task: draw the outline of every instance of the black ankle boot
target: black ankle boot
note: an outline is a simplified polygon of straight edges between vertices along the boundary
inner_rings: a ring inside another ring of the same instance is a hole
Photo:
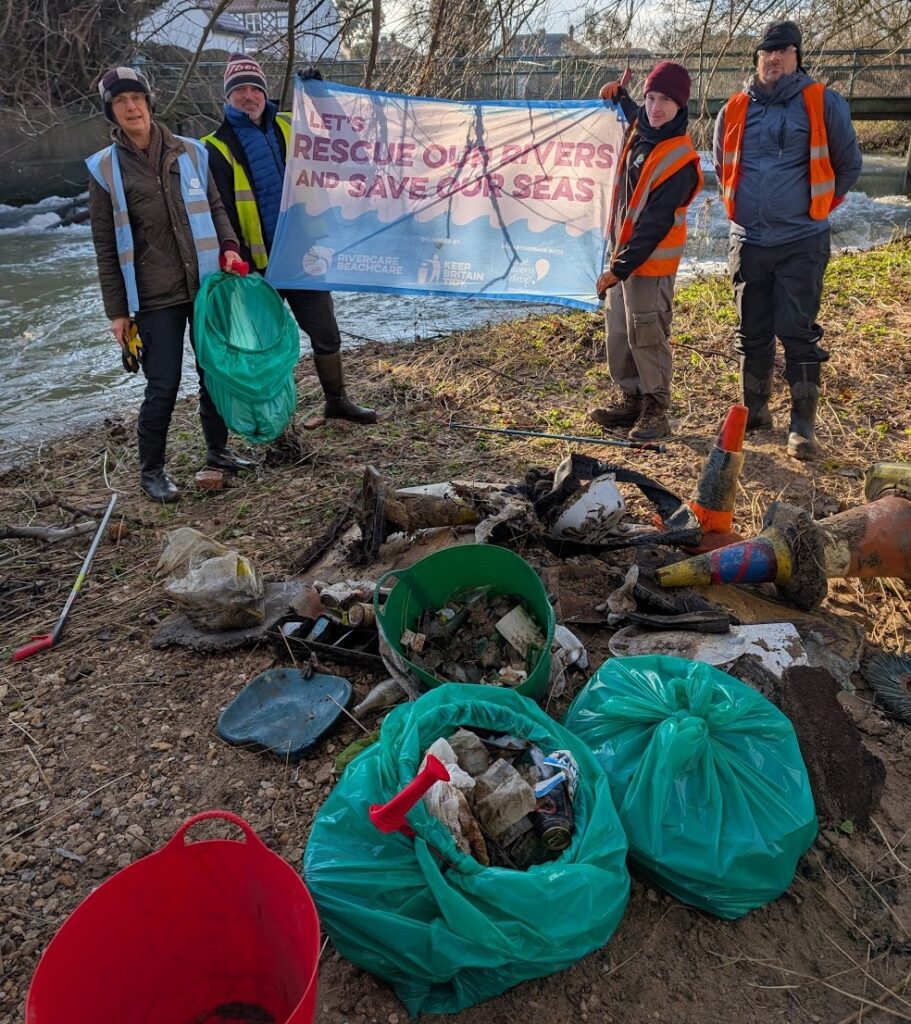
[[[140,476],[140,485],[142,490],[151,500],[164,503],[172,503],[178,501],[180,496],[179,489],[168,476],[163,466],[153,468],[142,468]]]
[[[151,500],[164,503],[174,503],[180,498],[180,491],[166,473],[164,468],[166,444],[166,431],[163,435],[155,434],[141,434],[138,438],[138,451],[140,467],[140,485],[142,490]]]
[[[218,448],[210,447],[207,451],[206,464],[210,467],[233,473],[254,469],[255,462],[241,457],[226,448]]]
[[[818,447],[815,440],[815,425],[820,389],[820,363],[815,363],[786,364],[786,376],[790,384],[791,398],[791,412],[787,450],[788,456],[801,460],[812,460],[818,453]]]
[[[324,355],[314,354],[313,358],[318,377],[325,396],[324,417],[329,418],[338,418],[362,424],[371,424],[377,422],[377,415],[374,410],[359,406],[348,398],[345,391],[343,367],[340,352]]]
[[[747,432],[771,429],[774,424],[768,405],[772,387],[774,371],[774,363],[768,360],[742,355],[741,360],[742,396],[743,403],[748,409],[746,428]]]

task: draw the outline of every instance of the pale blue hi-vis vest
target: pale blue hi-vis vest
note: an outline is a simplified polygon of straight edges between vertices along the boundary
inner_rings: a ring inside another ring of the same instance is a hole
[[[204,146],[197,140],[176,136],[186,147],[177,160],[180,175],[181,191],[197,255],[200,284],[207,275],[219,270],[219,244],[207,196],[208,168],[208,154]],[[134,242],[116,147],[112,145],[90,156],[85,162],[94,179],[111,195],[117,252],[128,298],[129,312],[134,313],[140,308],[134,262]]]

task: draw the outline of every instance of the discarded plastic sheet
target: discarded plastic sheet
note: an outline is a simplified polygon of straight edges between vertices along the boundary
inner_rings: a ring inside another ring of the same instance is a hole
[[[530,650],[540,650],[544,641],[543,634],[538,625],[521,605],[518,605],[496,623],[496,630],[524,657],[528,656]]]
[[[261,641],[301,598],[307,588],[303,581],[288,581],[283,583],[265,583],[264,588],[264,615],[262,623],[254,626],[217,632],[202,629],[193,624],[184,613],[175,613],[162,622],[152,635],[151,642],[152,647],[158,649],[177,644],[202,653],[225,651]],[[282,642],[281,653],[287,655],[287,649]]]
[[[350,699],[352,691],[351,683],[343,678],[319,673],[306,679],[298,669],[280,668],[266,671],[253,679],[224,710],[218,721],[217,731],[225,741],[234,745],[255,744],[282,758],[297,759],[304,756],[335,723]]]
[[[745,654],[755,655],[769,671],[780,678],[786,668],[808,664],[798,630],[790,623],[769,623],[750,626],[733,626],[726,634],[705,634],[688,631],[644,631],[634,625],[616,632],[609,642],[609,649],[614,656],[667,655],[700,662],[718,667],[728,665]]]

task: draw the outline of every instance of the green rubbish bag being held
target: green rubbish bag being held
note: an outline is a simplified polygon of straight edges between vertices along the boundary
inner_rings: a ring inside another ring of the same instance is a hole
[[[565,968],[609,941],[624,911],[629,893],[625,840],[612,803],[606,778],[589,750],[533,702],[512,690],[449,682],[392,711],[382,724],[379,740],[353,759],[315,818],[304,857],[305,878],[324,927],[341,955],[390,982],[409,1013],[452,1013],[486,1000],[525,980],[545,976]],[[569,749],[578,763],[579,778],[574,799],[575,835],[559,859],[521,871],[485,866],[459,850],[449,831],[418,802],[407,818],[417,836],[379,833],[368,818],[369,805],[385,803],[417,775],[425,750],[439,737],[448,737],[464,724],[529,738],[547,752]]]
[[[562,724],[590,747],[605,772],[630,846],[630,860],[641,872],[682,901],[724,918],[736,918],[779,897],[792,882],[798,861],[816,837],[818,821],[806,770],[791,722],[763,696],[713,666],[674,657],[646,656],[609,659],[575,698]]]
[[[194,339],[197,358],[204,372],[207,390],[228,428],[253,444],[265,444],[279,436],[293,417],[297,400],[294,372],[300,353],[299,331],[283,300],[266,280],[258,274],[244,276],[220,272],[206,276],[194,302]]]

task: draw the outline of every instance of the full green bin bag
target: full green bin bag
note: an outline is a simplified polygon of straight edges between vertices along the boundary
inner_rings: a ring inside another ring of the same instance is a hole
[[[606,774],[630,846],[630,861],[647,877],[682,901],[724,918],[734,919],[778,897],[792,882],[798,861],[817,835],[817,818],[807,774],[791,722],[768,700],[739,681],[709,665],[671,656],[616,657],[606,662],[573,701],[562,724],[590,747]]]
[[[315,818],[304,857],[304,875],[326,931],[340,954],[389,982],[410,1014],[456,1012],[497,995],[520,982],[558,972],[609,941],[628,901],[627,845],[613,805],[607,780],[588,748],[528,699],[510,690],[470,684],[447,683],[392,711],[383,722],[378,741],[351,762]],[[579,780],[574,800],[575,836],[559,859],[524,871],[482,866],[474,858],[461,852],[447,829],[418,803],[407,817],[416,837],[380,833],[368,819],[369,806],[387,802],[417,775],[424,752],[436,738],[449,735],[462,725],[484,727],[531,739],[545,751],[569,749],[579,765]]]
[[[297,397],[293,373],[300,351],[298,327],[276,290],[259,274],[244,276],[219,272],[205,277],[194,302],[194,337],[197,359],[204,372],[207,390],[228,428],[254,444],[268,443],[280,435],[294,415]]]

